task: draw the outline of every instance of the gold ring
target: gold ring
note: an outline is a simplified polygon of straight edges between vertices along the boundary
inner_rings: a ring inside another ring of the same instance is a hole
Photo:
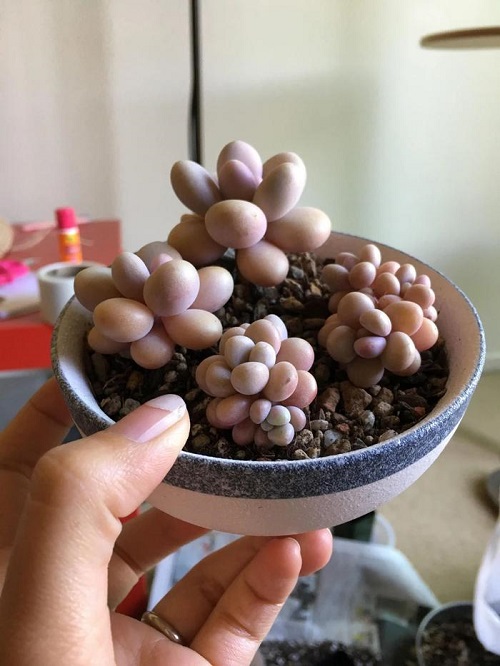
[[[141,616],[141,621],[160,632],[171,641],[180,645],[185,645],[184,640],[171,624],[155,613],[151,611],[147,611]]]

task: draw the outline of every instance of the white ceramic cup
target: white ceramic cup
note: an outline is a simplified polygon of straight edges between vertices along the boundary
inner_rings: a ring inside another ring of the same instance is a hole
[[[80,263],[59,262],[47,265],[38,270],[37,275],[40,297],[40,304],[41,314],[44,321],[53,325],[57,320],[62,310],[71,297],[74,295],[74,281],[77,274],[82,270],[88,267],[98,265],[96,262],[87,261]]]

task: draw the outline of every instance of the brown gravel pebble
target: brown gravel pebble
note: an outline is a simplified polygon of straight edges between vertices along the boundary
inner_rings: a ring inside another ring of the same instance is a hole
[[[354,386],[348,381],[343,381],[340,385],[341,394],[344,406],[345,413],[349,416],[357,416],[369,406],[373,399],[371,395],[364,389]]]
[[[394,409],[393,405],[389,403],[384,401],[380,401],[374,406],[373,410],[373,414],[377,417],[385,417],[394,413]]]
[[[317,401],[319,407],[328,410],[334,413],[340,400],[340,390],[336,387],[328,387],[318,396]],[[322,367],[325,367],[322,363]],[[317,373],[316,376],[317,379]]]
[[[429,413],[446,391],[448,370],[443,341],[439,340],[431,350],[422,353],[422,368],[412,377],[398,377],[387,373],[379,384],[366,390],[355,387],[348,381],[345,372],[316,342],[317,332],[329,314],[327,306],[329,295],[327,288],[319,279],[318,263],[312,254],[290,255],[290,276],[278,287],[257,287],[242,280],[235,271],[234,258],[229,252],[219,263],[232,272],[235,282],[234,293],[229,302],[216,313],[225,328],[243,323],[248,323],[272,313],[278,315],[286,324],[290,337],[297,336],[309,340],[315,349],[316,359],[311,370],[318,384],[318,397],[306,411],[308,424],[287,447],[267,447],[264,451],[255,446],[241,447],[232,442],[230,431],[218,431],[209,425],[205,416],[205,409],[210,399],[196,385],[194,378],[197,365],[216,349],[191,352],[181,347],[167,365],[157,370],[143,370],[131,360],[117,355],[106,356],[89,351],[86,360],[86,368],[101,408],[112,418],[117,419],[140,404],[161,394],[175,392],[185,398],[192,422],[192,433],[185,450],[211,456],[245,460],[299,460],[348,452],[381,442],[411,427]]]

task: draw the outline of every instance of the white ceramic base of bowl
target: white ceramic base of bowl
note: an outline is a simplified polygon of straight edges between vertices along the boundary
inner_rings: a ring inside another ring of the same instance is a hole
[[[228,497],[204,494],[163,483],[156,488],[147,500],[151,505],[175,517],[192,523],[195,515],[195,524],[207,528],[229,533],[262,536],[277,536],[295,534],[325,527],[325,513],[331,519],[333,527],[368,513],[398,495],[411,485],[425,472],[441,453],[455,432],[456,427],[437,447],[413,464],[385,479],[350,490],[327,495],[290,499],[255,499]]]

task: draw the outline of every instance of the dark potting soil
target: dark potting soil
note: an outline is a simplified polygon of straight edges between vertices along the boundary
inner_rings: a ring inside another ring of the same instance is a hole
[[[367,650],[348,647],[338,643],[326,641],[316,644],[312,644],[277,641],[267,641],[262,644],[260,651],[265,660],[266,666],[381,666],[381,662],[377,659]]]
[[[225,256],[220,263],[232,272],[235,282],[233,295],[228,303],[216,313],[223,323],[224,329],[244,323],[250,323],[269,314],[276,314],[285,322],[290,337],[303,337],[314,347],[316,358],[311,371],[318,383],[318,396],[306,412],[308,424],[288,446],[259,450],[254,446],[242,447],[233,443],[230,431],[221,431],[210,426],[205,417],[205,408],[211,399],[197,385],[194,378],[197,365],[216,350],[191,351],[180,347],[169,363],[157,370],[143,370],[130,359],[115,355],[104,355],[89,351],[86,358],[87,370],[97,399],[103,411],[116,421],[147,400],[166,393],[177,393],[185,399],[192,423],[191,436],[184,450],[216,457],[243,460],[296,460],[328,456],[361,449],[385,440],[415,425],[431,411],[445,392],[448,375],[447,360],[443,342],[439,340],[431,350],[422,353],[421,369],[412,377],[399,377],[386,373],[380,383],[366,390],[355,387],[347,380],[346,373],[317,343],[317,335],[329,313],[327,306],[330,293],[319,278],[323,264],[311,254],[290,255],[290,268],[287,279],[278,287],[260,288],[242,280],[235,270],[233,257]]]
[[[485,650],[477,638],[471,621],[463,620],[455,620],[428,628],[422,638],[422,652],[426,666],[500,666],[500,656]]]

